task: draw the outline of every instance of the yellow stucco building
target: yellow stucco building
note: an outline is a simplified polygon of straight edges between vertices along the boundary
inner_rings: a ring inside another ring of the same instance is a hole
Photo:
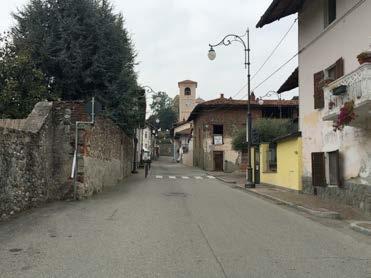
[[[272,143],[261,144],[259,148],[260,150],[260,182],[262,183],[274,185],[298,191],[302,191],[302,161],[302,139],[300,133],[296,133],[275,139]]]

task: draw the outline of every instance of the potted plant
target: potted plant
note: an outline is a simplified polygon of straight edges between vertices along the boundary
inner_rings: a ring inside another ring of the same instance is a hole
[[[360,64],[361,65],[365,63],[371,63],[371,51],[365,51],[361,53],[357,56],[357,58]]]
[[[345,125],[347,125],[356,118],[356,116],[354,112],[354,101],[352,100],[347,102],[346,102],[340,110],[337,121],[334,123],[333,128],[334,126],[334,131],[341,130],[343,129]]]

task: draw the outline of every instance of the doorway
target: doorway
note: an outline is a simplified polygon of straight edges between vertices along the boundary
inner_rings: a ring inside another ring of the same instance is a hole
[[[214,171],[223,171],[223,156],[224,156],[222,151],[215,151],[213,152],[214,164]]]

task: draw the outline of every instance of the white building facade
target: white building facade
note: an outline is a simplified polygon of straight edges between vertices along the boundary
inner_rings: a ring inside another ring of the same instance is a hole
[[[257,27],[261,27],[283,17],[298,12],[299,48],[299,125],[302,133],[303,147],[303,187],[305,192],[319,195],[324,198],[333,199],[359,208],[371,214],[371,64],[367,63],[360,65],[357,57],[360,53],[368,51],[371,43],[371,1],[365,0],[359,0],[279,1],[275,0],[259,22]],[[355,118],[344,125],[340,125],[340,130],[334,130],[334,125],[342,118],[339,114],[346,115],[349,107],[353,109]]]

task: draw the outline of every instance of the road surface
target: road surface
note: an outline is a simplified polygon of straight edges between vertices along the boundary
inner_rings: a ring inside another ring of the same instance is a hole
[[[345,223],[338,220],[318,220],[289,208],[258,198],[240,190],[234,189],[199,170],[183,166],[162,158],[159,162],[154,162],[150,177],[145,180],[143,172],[127,179],[124,183],[109,189],[89,200],[77,202],[58,202],[24,213],[16,218],[0,224],[0,277],[90,277],[250,277],[307,277],[342,278],[371,277],[371,249],[370,238],[351,231]]]

